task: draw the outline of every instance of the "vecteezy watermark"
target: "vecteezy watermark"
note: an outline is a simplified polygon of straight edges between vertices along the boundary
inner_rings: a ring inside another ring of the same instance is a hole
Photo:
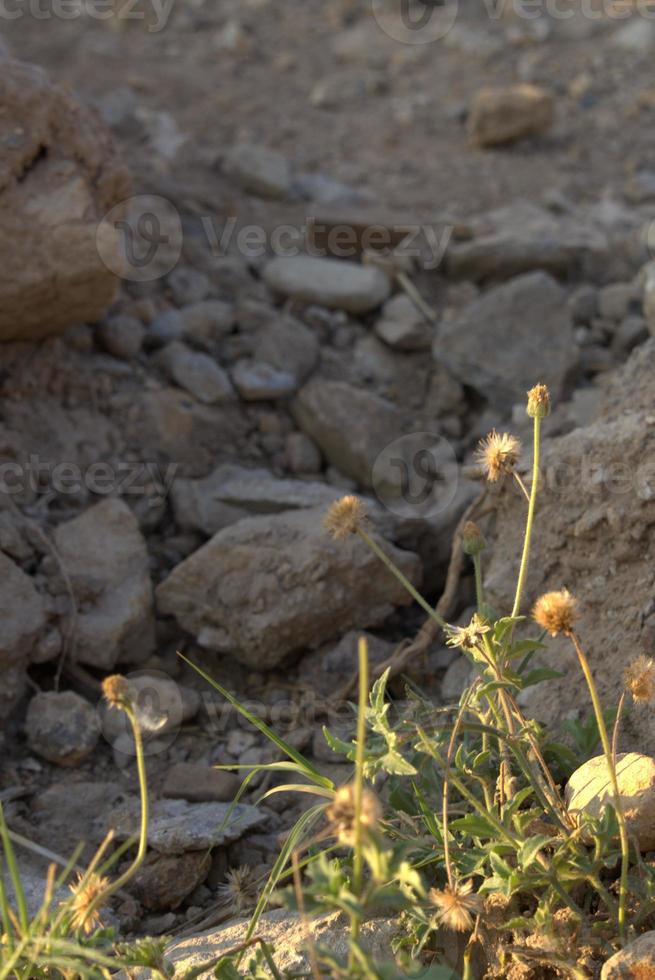
[[[96,244],[99,256],[107,268],[118,277],[134,282],[150,282],[163,277],[173,270],[181,257],[183,244],[182,222],[179,213],[173,204],[164,198],[156,195],[137,195],[119,203],[108,212],[99,223],[96,234]]]
[[[69,21],[85,17],[91,20],[102,22],[117,22],[134,21],[141,22],[149,33],[157,33],[165,29],[176,0],[0,0],[0,20],[14,21],[28,17],[36,20],[47,21],[55,19]]]
[[[569,20],[577,16],[587,20],[598,21],[621,21],[632,17],[655,18],[655,0],[578,0],[574,3],[569,0],[482,0],[489,19],[497,21],[512,14],[514,17],[526,20],[535,20],[545,15],[553,21]]]
[[[452,504],[456,496],[459,482],[459,467],[453,446],[442,436],[426,431],[407,434],[392,441],[377,456],[372,469],[372,485],[378,499],[386,508],[399,517],[421,519],[431,518],[444,511]]]
[[[0,495],[18,496],[30,491],[33,495],[41,495],[53,492],[59,495],[78,495],[83,491],[100,496],[147,496],[163,500],[167,499],[178,471],[178,463],[169,463],[165,468],[153,461],[120,461],[116,463],[97,461],[84,468],[74,462],[44,460],[32,453],[27,460],[22,462],[6,460],[0,462]]]
[[[144,755],[155,755],[167,750],[177,737],[185,717],[192,713],[190,704],[186,704],[181,687],[164,672],[155,670],[140,670],[125,675],[130,687],[135,712],[143,737]],[[128,757],[135,755],[135,748],[130,721],[125,714],[110,707],[103,699],[97,707],[100,732],[115,750]]]
[[[459,8],[459,0],[370,0],[374,17],[380,27],[389,38],[401,43],[411,45],[421,45],[433,43],[444,38],[454,26],[457,19]]]

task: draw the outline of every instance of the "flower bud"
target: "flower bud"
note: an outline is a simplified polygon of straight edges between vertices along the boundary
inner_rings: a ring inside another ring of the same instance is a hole
[[[469,520],[464,526],[462,534],[462,544],[465,555],[474,556],[480,554],[486,548],[486,542],[478,525]]]
[[[550,395],[548,387],[543,384],[537,384],[528,392],[527,411],[528,416],[535,418],[546,418],[550,413],[551,408],[550,403]]]

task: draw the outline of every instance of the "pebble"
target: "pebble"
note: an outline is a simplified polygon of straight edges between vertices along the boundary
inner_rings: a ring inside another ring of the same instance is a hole
[[[320,472],[322,463],[321,453],[312,440],[302,432],[290,432],[286,439],[286,456],[289,469],[292,473],[299,475],[313,475]]]
[[[166,346],[157,358],[158,363],[176,383],[203,404],[223,404],[234,399],[234,391],[228,375],[208,354],[193,350],[181,341],[176,341]]]
[[[97,744],[100,728],[96,711],[87,701],[72,691],[39,693],[30,700],[25,723],[28,743],[32,750],[47,761],[66,767],[77,766],[92,754]]]
[[[600,316],[617,322],[623,320],[631,312],[638,312],[640,305],[640,289],[631,283],[613,283],[600,289],[598,296],[598,311]]]
[[[298,386],[296,378],[288,372],[279,370],[264,362],[245,359],[238,362],[232,370],[232,379],[239,396],[246,401],[252,401],[273,400],[287,398],[294,394]]]
[[[172,855],[149,854],[128,888],[147,910],[155,912],[162,912],[176,909],[206,878],[210,868],[211,860],[207,849]]]
[[[269,288],[275,292],[309,304],[316,304],[332,309],[338,309],[357,314],[366,313],[379,307],[388,297],[391,289],[389,280],[383,271],[376,267],[330,258],[319,258],[308,256],[297,256],[290,258],[275,257],[264,267],[263,278]]]
[[[648,931],[627,944],[624,948],[608,959],[601,969],[600,980],[647,980],[647,978],[655,977],[655,931]]]
[[[264,198],[282,200],[290,195],[292,179],[290,165],[283,155],[271,149],[253,144],[241,143],[232,148],[226,156],[223,165],[223,172],[236,181],[245,191]]]
[[[499,88],[485,88],[478,93],[472,105],[468,122],[469,135],[473,143],[484,148],[506,145],[528,137],[540,135],[552,127],[555,117],[555,101],[552,93],[540,87],[525,83]]]
[[[410,298],[404,294],[399,294],[388,301],[384,306],[380,318],[376,321],[375,330],[378,337],[390,347],[400,350],[427,350],[431,347],[434,331],[432,326],[420,312]]]
[[[167,772],[162,791],[163,796],[171,798],[181,798],[193,802],[228,802],[234,799],[240,785],[240,780],[236,775],[215,768],[193,763],[181,762],[172,766]]]
[[[209,278],[202,272],[191,267],[178,266],[167,276],[167,284],[177,305],[183,307],[205,300],[211,290],[211,284]]]
[[[98,330],[99,339],[104,349],[113,356],[125,360],[132,360],[137,357],[141,350],[145,334],[145,330],[141,322],[134,317],[123,315],[119,315],[110,318],[99,325]]]
[[[227,803],[214,802],[192,803],[179,799],[164,799],[155,802],[151,808],[148,839],[150,847],[162,854],[181,854],[225,845],[240,838],[250,830],[265,822],[267,815],[254,806],[239,804],[233,807]],[[125,840],[137,833],[140,819],[140,802],[135,796],[123,806],[116,808],[113,817],[117,840]]]

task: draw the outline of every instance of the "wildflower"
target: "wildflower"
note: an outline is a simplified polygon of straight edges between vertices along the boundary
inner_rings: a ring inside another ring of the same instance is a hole
[[[105,698],[111,707],[118,709],[122,709],[132,703],[132,692],[129,683],[126,678],[121,675],[112,675],[104,679],[102,686],[103,693]]]
[[[482,641],[484,634],[488,633],[491,628],[479,614],[475,612],[468,626],[464,627],[450,627],[448,631],[448,636],[446,642],[449,647],[461,647],[465,649],[472,649],[478,646]]]
[[[476,458],[489,482],[496,482],[501,476],[512,472],[521,452],[521,445],[519,439],[508,433],[499,434],[494,429],[480,444],[476,454]]]
[[[562,590],[546,593],[538,599],[533,609],[532,614],[537,624],[554,636],[560,633],[570,635],[577,617],[577,601],[567,589]]]
[[[454,931],[465,932],[473,929],[473,917],[482,913],[483,908],[482,901],[478,895],[471,894],[473,885],[471,879],[467,882],[452,886],[448,885],[442,890],[432,889],[429,894],[432,902],[440,911],[439,917],[441,924]]]
[[[335,540],[341,540],[356,532],[366,521],[366,510],[360,499],[352,495],[348,495],[333,503],[329,508],[323,522],[326,530]]]
[[[355,843],[355,787],[353,783],[339,788],[336,792],[333,802],[326,810],[326,814],[332,834],[336,837],[340,844],[352,847]],[[377,828],[381,815],[379,802],[377,796],[371,790],[364,788],[362,796],[361,819],[361,829],[371,832]]]
[[[548,387],[543,384],[536,384],[527,394],[528,399],[527,406],[527,415],[533,418],[546,418],[550,413],[550,395]]]
[[[254,906],[257,896],[257,880],[250,866],[240,866],[229,870],[226,875],[225,883],[219,886],[217,891],[223,905],[228,906],[239,914],[243,914]]]
[[[74,929],[82,929],[87,934],[91,934],[100,923],[100,916],[99,912],[100,904],[96,905],[96,901],[108,888],[110,884],[108,879],[93,873],[87,877],[80,874],[76,883],[70,887],[73,894],[71,905],[72,914],[71,923]]]
[[[655,699],[655,667],[653,660],[641,655],[628,667],[625,673],[625,685],[632,695],[634,702],[640,704],[647,703]]]
[[[478,525],[469,520],[464,526],[462,536],[463,549],[465,553],[470,556],[474,556],[480,554],[486,548],[486,542]]]

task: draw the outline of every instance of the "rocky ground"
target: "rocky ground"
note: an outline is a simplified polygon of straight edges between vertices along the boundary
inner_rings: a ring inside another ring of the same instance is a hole
[[[180,933],[221,917],[228,870],[247,864],[256,882],[265,873],[299,804],[279,796],[254,809],[255,791],[245,796],[238,820],[219,831],[237,782],[210,765],[271,761],[271,747],[175,656],[180,650],[231,689],[340,781],[349,772],[323,744],[325,720],[347,735],[351,717],[342,697],[354,670],[356,631],[369,630],[373,661],[381,664],[422,621],[394,581],[360,543],[332,544],[320,528],[323,510],[347,488],[368,498],[374,531],[406,574],[435,601],[443,589],[456,522],[480,491],[471,453],[492,426],[511,427],[530,442],[523,407],[526,388],[547,380],[557,407],[547,426],[546,476],[528,593],[565,585],[581,595],[590,654],[606,697],[617,693],[625,659],[653,649],[653,575],[648,559],[654,517],[650,449],[654,419],[655,299],[654,22],[585,17],[524,19],[511,12],[489,19],[483,4],[462,0],[453,30],[431,45],[390,39],[365,2],[177,2],[164,29],[150,32],[146,23],[20,18],[0,25],[13,57],[43,66],[51,77],[2,61],[1,99],[7,135],[0,148],[0,361],[3,498],[0,512],[1,714],[4,725],[0,795],[16,832],[59,854],[102,838],[110,817],[127,836],[134,822],[136,780],[128,733],[98,706],[101,679],[117,669],[133,676],[152,726],[146,749],[155,803],[149,860],[115,914],[124,930]],[[483,526],[492,546],[486,585],[501,609],[508,599],[516,564],[524,501],[508,487],[493,495]],[[157,220],[156,253],[145,274],[134,265],[109,309],[118,243],[108,213],[121,220],[130,182]],[[438,702],[456,698],[466,680],[465,662],[437,643],[407,674]],[[529,707],[551,724],[588,714],[569,671],[561,683],[534,688]],[[388,245],[412,229],[421,255],[358,254],[371,225]],[[652,751],[655,735],[647,716],[632,715],[625,740]],[[473,591],[466,568],[451,614],[466,618]],[[280,256],[281,227],[315,255]],[[24,861],[37,895],[43,872],[33,855]],[[338,227],[357,255],[339,261]],[[397,495],[404,464],[410,493]]]

